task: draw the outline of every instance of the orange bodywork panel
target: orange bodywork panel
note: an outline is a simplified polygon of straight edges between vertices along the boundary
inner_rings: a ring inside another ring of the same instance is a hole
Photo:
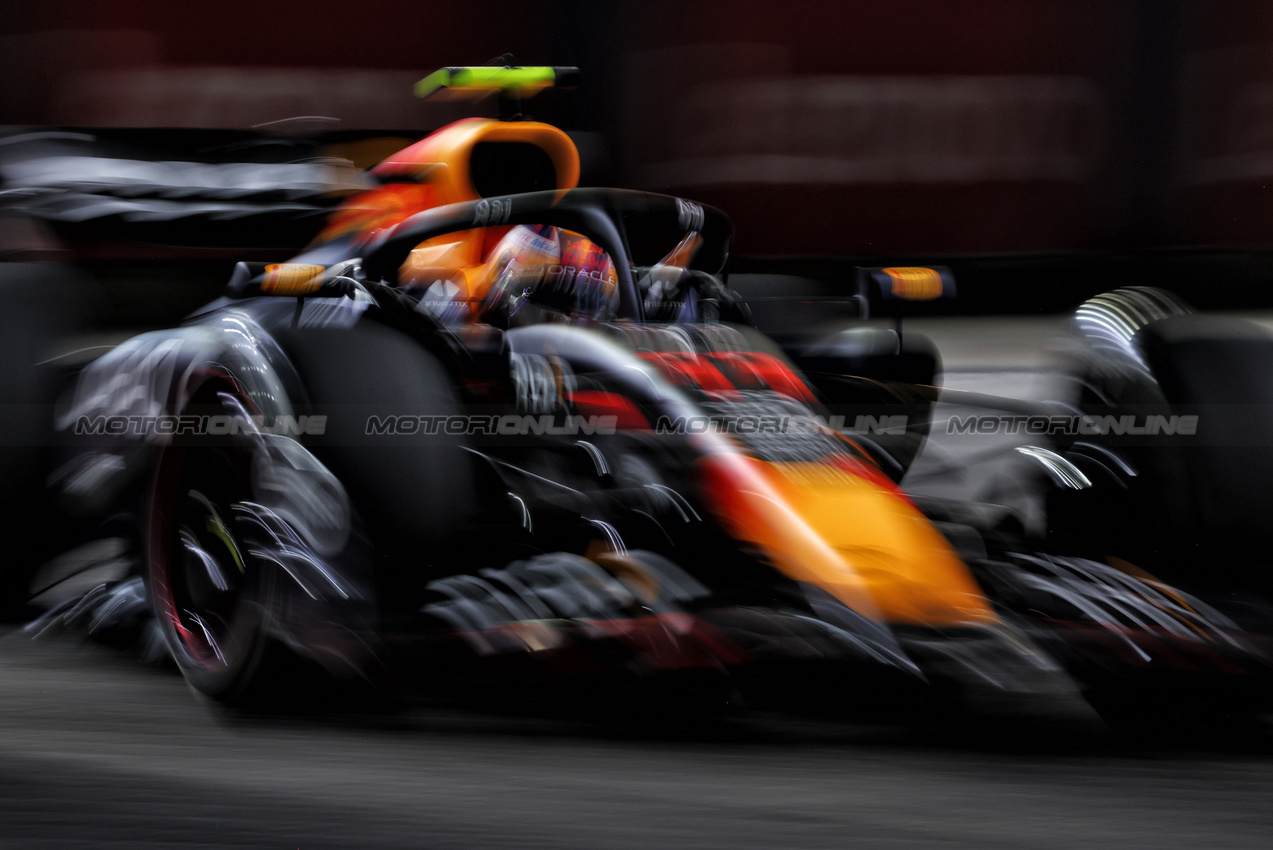
[[[889,624],[946,627],[982,625],[998,622],[998,617],[963,562],[929,520],[895,489],[824,463],[769,463],[726,450],[700,460],[703,489],[716,517],[734,537],[759,547],[778,569],[791,578],[821,587],[861,615]]]
[[[371,171],[378,174],[410,166],[432,166],[428,181],[438,188],[440,205],[480,199],[470,179],[469,163],[473,148],[480,142],[516,142],[532,144],[544,151],[552,161],[557,175],[557,189],[560,197],[578,185],[580,166],[577,149],[567,134],[551,125],[530,121],[501,121],[490,119],[473,118],[454,122],[388,158]]]
[[[371,173],[390,182],[348,199],[335,213],[316,241],[320,243],[356,233],[363,241],[419,212],[442,205],[480,199],[470,177],[469,164],[474,146],[482,142],[515,142],[532,144],[544,151],[553,163],[559,197],[578,185],[580,166],[577,149],[567,134],[551,125],[530,121],[505,122],[491,119],[472,118],[455,122],[436,131],[420,141],[392,155],[371,169]]]
[[[485,297],[493,276],[489,267],[496,258],[490,257],[495,246],[510,228],[501,226],[481,228],[448,234],[421,243],[411,251],[399,272],[399,282],[427,285],[435,280],[448,281],[456,287],[456,299],[469,301],[469,311],[475,319],[480,312],[481,302]]]
[[[437,188],[431,185],[392,183],[357,194],[340,205],[331,215],[326,225],[315,240],[314,245],[355,234],[360,243],[367,242],[381,231],[393,226],[414,214],[439,205]]]

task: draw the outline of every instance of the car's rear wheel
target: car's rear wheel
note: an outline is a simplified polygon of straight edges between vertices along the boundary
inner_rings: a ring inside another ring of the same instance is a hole
[[[53,407],[65,379],[62,367],[54,362],[69,346],[71,337],[87,324],[87,308],[96,292],[90,281],[67,268],[53,263],[6,263],[0,266],[0,295],[6,306],[0,313],[0,441],[0,532],[6,542],[4,558],[0,563],[0,620],[25,620],[37,612],[26,605],[38,566],[64,549],[70,519],[61,514],[45,483],[54,462]]]

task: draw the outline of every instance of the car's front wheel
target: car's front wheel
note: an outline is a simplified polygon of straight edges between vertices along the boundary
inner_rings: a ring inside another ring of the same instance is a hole
[[[187,681],[198,691],[224,704],[251,704],[263,698],[269,690],[271,661],[276,663],[282,648],[273,645],[265,629],[274,581],[270,563],[248,539],[252,507],[259,502],[253,486],[253,455],[249,436],[178,436],[161,453],[151,491],[147,528],[146,579],[156,620],[174,659]],[[206,383],[189,409],[230,415],[244,408],[230,381],[220,377]]]

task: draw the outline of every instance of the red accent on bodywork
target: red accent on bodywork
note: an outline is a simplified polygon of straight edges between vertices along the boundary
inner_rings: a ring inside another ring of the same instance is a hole
[[[582,416],[606,416],[611,415],[617,417],[616,426],[622,430],[650,430],[650,425],[647,419],[631,399],[619,394],[602,391],[577,391],[566,395]]]
[[[615,639],[629,648],[653,670],[696,669],[738,665],[748,660],[750,656],[714,627],[692,615],[683,613],[666,613],[644,618],[582,621],[584,635],[594,638],[606,637]]]
[[[767,389],[807,402],[816,402],[816,397],[794,371],[778,357],[760,352],[717,352],[706,355],[738,389]]]
[[[1188,673],[1208,673],[1241,674],[1251,672],[1242,662],[1255,662],[1262,668],[1268,664],[1268,648],[1249,645],[1244,635],[1234,646],[1241,656],[1235,657],[1233,647],[1226,652],[1223,647],[1154,626],[1133,627],[1109,622],[1085,622],[1038,618],[1040,622],[1058,631],[1068,646],[1081,654],[1104,658],[1108,662],[1120,662],[1132,667],[1173,669]]]
[[[651,352],[641,352],[638,357],[656,365],[665,378],[674,384],[681,386],[689,386],[709,391],[731,390],[735,388],[731,383],[711,361],[692,352],[683,351]]]
[[[530,657],[558,676],[603,672],[612,653],[596,654],[594,645],[617,644],[647,672],[731,667],[749,661],[751,656],[716,627],[690,614],[671,612],[644,617],[601,620],[554,621],[552,625],[542,622],[513,622],[482,630],[453,632],[485,657]]]

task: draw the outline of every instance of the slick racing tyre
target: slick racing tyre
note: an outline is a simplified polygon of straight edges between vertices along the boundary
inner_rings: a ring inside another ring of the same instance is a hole
[[[428,418],[454,416],[463,412],[451,387],[452,379],[436,358],[408,336],[381,325],[365,322],[348,329],[304,328],[280,333],[278,339],[299,373],[309,414],[326,417],[322,434],[304,438],[307,446],[340,479],[373,538],[401,540],[414,546],[430,546],[454,534],[458,526],[476,514],[473,465],[462,436],[422,428],[379,431],[369,422],[419,422]]]
[[[1054,486],[1047,489],[1046,508],[1049,542],[1059,549],[1099,560],[1112,556],[1137,564],[1161,566],[1193,559],[1196,542],[1194,499],[1184,472],[1181,447],[1175,438],[1131,439],[1100,433],[1058,439],[1057,450],[1090,482],[1088,487]],[[1146,361],[1146,346],[1154,347],[1159,330],[1181,322],[1185,327],[1202,318],[1170,292],[1148,287],[1127,287],[1096,296],[1080,305],[1072,318],[1075,334],[1065,341],[1068,376],[1073,382],[1075,408],[1097,422],[1120,423],[1129,415],[1134,423],[1172,413],[1172,400],[1165,396],[1158,372],[1172,367]]]
[[[1194,525],[1199,533],[1193,559],[1204,557],[1223,565],[1228,577],[1270,589],[1273,585],[1264,566],[1272,539],[1267,521],[1273,508],[1273,334],[1256,324],[1238,319],[1196,315],[1165,319],[1142,330],[1137,338],[1154,376],[1173,413],[1196,416],[1196,436],[1181,440],[1175,454],[1182,466],[1190,499],[1177,523]]]
[[[315,689],[314,661],[343,678],[363,679],[375,655],[374,634],[386,605],[410,610],[408,585],[419,582],[419,566],[474,513],[469,461],[459,438],[442,434],[367,434],[369,415],[421,417],[458,413],[446,371],[412,339],[385,327],[370,324],[349,329],[299,328],[278,335],[288,359],[296,414],[323,418],[324,427],[291,438],[251,430],[231,436],[179,436],[162,451],[151,493],[147,539],[147,578],[155,614],[176,662],[194,689],[222,703],[243,708],[288,708]],[[260,415],[235,377],[208,363],[183,414],[252,418]],[[343,512],[344,520],[327,525],[324,520]],[[310,491],[326,487],[331,499]],[[334,595],[311,592],[334,586]],[[309,517],[304,507],[318,503]]]
[[[498,520],[509,501],[504,489],[477,475],[481,470],[462,435],[445,433],[445,429],[377,429],[368,423],[433,421],[465,412],[452,388],[453,378],[438,359],[405,334],[379,324],[365,321],[350,328],[301,328],[280,332],[277,338],[298,373],[305,401],[298,407],[312,416],[326,416],[323,433],[303,437],[304,446],[341,482],[374,555],[364,579],[375,595],[375,616],[383,625],[416,615],[429,578],[465,569],[475,561],[508,559],[499,549],[509,544]],[[474,531],[475,524],[487,530]]]
[[[1086,490],[1054,493],[1049,511],[1055,536],[1096,557],[1111,555],[1152,568],[1162,579],[1191,580],[1201,576],[1265,588],[1273,587],[1264,565],[1270,541],[1268,518],[1273,501],[1273,334],[1250,321],[1189,313],[1165,293],[1154,290],[1120,290],[1089,302],[1080,309],[1080,326],[1087,316],[1088,367],[1081,375],[1084,393],[1079,406],[1092,415],[1143,422],[1150,416],[1179,417],[1190,423],[1189,431],[1134,438],[1084,437],[1067,450],[1066,455],[1093,484]]]

